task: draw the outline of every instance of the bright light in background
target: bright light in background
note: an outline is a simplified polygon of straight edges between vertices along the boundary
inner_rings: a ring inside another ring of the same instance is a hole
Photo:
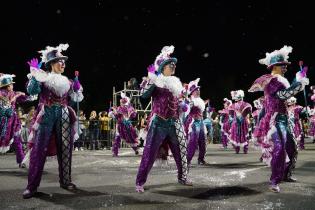
[[[209,53],[204,53],[203,56],[204,58],[208,58],[209,57]]]

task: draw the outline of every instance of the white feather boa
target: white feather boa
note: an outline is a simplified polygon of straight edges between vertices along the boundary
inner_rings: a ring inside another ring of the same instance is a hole
[[[149,73],[149,78],[157,87],[161,88],[165,88],[169,90],[175,97],[179,97],[183,89],[183,88],[182,84],[179,78],[174,76],[165,76],[162,74],[161,74],[157,76],[154,74],[153,73]]]
[[[48,73],[40,69],[37,69],[31,68],[31,75],[34,76],[37,81],[42,82],[51,90],[57,95],[61,97],[62,96],[69,91],[70,87],[70,83],[67,77],[60,74],[54,73]]]
[[[192,99],[191,99],[193,103],[193,107],[194,106],[198,107],[201,111],[202,113],[205,109],[205,104],[204,100],[199,97],[193,98],[192,96]]]

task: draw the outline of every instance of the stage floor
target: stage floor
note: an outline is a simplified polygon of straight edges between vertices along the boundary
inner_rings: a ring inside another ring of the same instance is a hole
[[[47,160],[40,186],[36,197],[26,200],[21,197],[27,183],[27,169],[18,169],[14,154],[0,155],[0,209],[106,209],[160,209],[252,209],[315,209],[314,199],[315,195],[315,146],[309,138],[305,146],[307,150],[299,151],[297,166],[294,175],[299,181],[295,183],[281,183],[281,193],[273,193],[268,190],[268,181],[271,173],[269,168],[259,161],[260,153],[251,147],[248,154],[235,154],[231,147],[226,150],[221,149],[219,144],[208,144],[206,160],[210,163],[207,167],[197,165],[196,155],[192,162],[192,167],[190,171],[190,177],[194,183],[193,187],[184,186],[177,184],[177,173],[173,158],[169,162],[169,166],[164,167],[156,166],[151,170],[145,188],[145,193],[139,194],[135,192],[135,179],[141,156],[135,156],[131,149],[125,148],[120,150],[120,157],[112,157],[110,150],[87,151],[77,151],[73,153],[73,161],[72,172],[73,182],[77,185],[78,189],[72,192],[61,189],[58,182],[58,165],[56,159]]]

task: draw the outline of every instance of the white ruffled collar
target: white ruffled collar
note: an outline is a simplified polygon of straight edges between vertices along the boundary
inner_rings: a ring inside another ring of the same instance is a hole
[[[183,88],[182,84],[179,78],[174,76],[164,76],[163,74],[159,74],[158,76],[151,74],[153,75],[149,75],[149,77],[157,87],[161,88],[165,88],[169,90],[175,97],[179,97],[182,92]]]
[[[199,108],[202,112],[205,110],[205,104],[204,100],[199,97],[194,98],[193,96],[191,99],[193,103],[193,106],[195,106]]]
[[[70,87],[70,83],[67,77],[60,74],[52,73],[48,73],[48,78],[46,82],[44,83],[47,88],[51,90],[57,95],[61,97],[62,96],[69,91]]]
[[[67,77],[57,73],[51,72],[46,72],[40,69],[36,69],[32,67],[30,69],[31,73],[28,76],[28,78],[35,77],[36,80],[45,84],[46,87],[51,90],[57,95],[61,97],[70,90],[70,83]]]

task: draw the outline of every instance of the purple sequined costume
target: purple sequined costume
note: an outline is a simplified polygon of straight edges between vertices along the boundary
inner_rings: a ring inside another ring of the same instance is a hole
[[[73,86],[73,82],[68,80],[68,78],[60,74],[50,73],[46,73],[41,70],[32,70],[32,76],[27,87],[28,92],[33,95],[35,94],[39,94],[39,103],[36,114],[35,114],[28,142],[32,145],[30,157],[28,180],[27,190],[34,192],[40,184],[44,166],[46,160],[46,156],[52,156],[57,154],[59,169],[59,179],[60,185],[66,186],[71,184],[71,165],[72,159],[73,141],[78,138],[77,129],[77,121],[75,111],[68,105],[70,100],[75,102],[79,102],[83,100],[82,90],[82,86],[78,91],[74,91]]]
[[[261,112],[261,109],[256,109],[252,114],[252,115],[254,122],[254,126],[257,126],[258,122],[259,113]]]
[[[231,126],[230,127],[229,115],[229,111],[228,109],[224,109],[219,111],[220,117],[221,136],[222,147],[227,148],[228,144],[228,138]]]
[[[116,132],[114,141],[112,149],[113,156],[118,156],[118,151],[121,143],[121,139],[124,139],[132,148],[137,154],[138,152],[138,137],[135,129],[132,124],[130,120],[131,119],[135,118],[137,113],[136,112],[132,105],[128,104],[129,105],[122,105],[117,108],[116,112],[113,113],[116,119],[117,119]]]
[[[247,115],[251,113],[252,108],[250,104],[246,102],[242,101],[238,101],[231,105],[229,108],[231,115],[233,115],[233,120],[231,125],[230,134],[228,138],[232,145],[234,146],[236,153],[239,153],[240,149],[240,147],[243,147],[244,151],[244,153],[247,153],[248,149],[249,133],[248,134],[249,126],[247,116]]]
[[[261,138],[259,138],[255,137],[255,130],[257,126],[258,128],[259,124],[260,121],[264,115],[264,109],[256,109],[252,114],[253,120],[254,118],[253,133],[253,138],[252,138],[255,148],[259,149],[261,148],[263,143],[263,139]]]
[[[315,107],[312,109],[311,110],[310,123],[309,134],[312,138],[313,137],[315,143]]]
[[[28,98],[25,94],[21,92],[9,91],[5,89],[1,89],[0,92],[1,101],[8,104],[10,111],[6,109],[5,113],[1,114],[0,145],[0,153],[6,153],[10,149],[10,145],[13,143],[15,149],[16,155],[16,160],[19,165],[24,157],[24,152],[22,146],[22,142],[20,133],[21,131],[21,122],[17,114],[16,109],[16,103],[20,103],[24,102],[28,100]],[[1,112],[4,111],[5,107],[2,107],[3,103],[2,102],[0,106]]]
[[[271,164],[272,173],[271,176],[270,181],[272,185],[276,185],[284,179],[287,179],[291,177],[291,173],[295,165],[297,157],[297,150],[293,135],[288,123],[288,115],[285,101],[305,88],[300,82],[295,82],[290,86],[289,82],[283,77],[279,75],[274,75],[268,74],[262,76],[255,81],[249,91],[251,92],[260,91],[264,91],[265,99],[264,106],[265,114],[254,131],[254,137],[262,140],[263,159],[267,164]]]
[[[152,116],[150,120],[146,143],[136,179],[136,186],[139,187],[143,186],[156,158],[161,145],[166,141],[173,155],[178,171],[178,181],[186,182],[188,172],[186,154],[186,139],[183,126],[179,118],[179,103],[178,99],[180,92],[175,90],[176,89],[175,85],[182,87],[178,78],[174,77],[164,77],[161,73],[154,83],[152,81],[148,82],[144,88],[142,97],[147,98],[152,97]]]
[[[300,115],[303,109],[303,107],[298,105],[293,105],[288,107],[289,119],[293,128],[293,134],[296,140],[297,140],[298,146],[299,149],[302,150],[304,149],[304,134],[300,117]]]
[[[188,165],[190,164],[193,157],[197,148],[199,148],[199,153],[198,162],[202,162],[206,161],[204,160],[206,152],[206,130],[205,126],[203,122],[203,112],[205,108],[205,106],[204,101],[200,98],[196,98],[200,100],[192,99],[193,106],[192,106],[188,115],[185,121],[185,131],[187,135],[188,140],[187,151],[187,159]],[[194,102],[196,101],[197,103]]]

